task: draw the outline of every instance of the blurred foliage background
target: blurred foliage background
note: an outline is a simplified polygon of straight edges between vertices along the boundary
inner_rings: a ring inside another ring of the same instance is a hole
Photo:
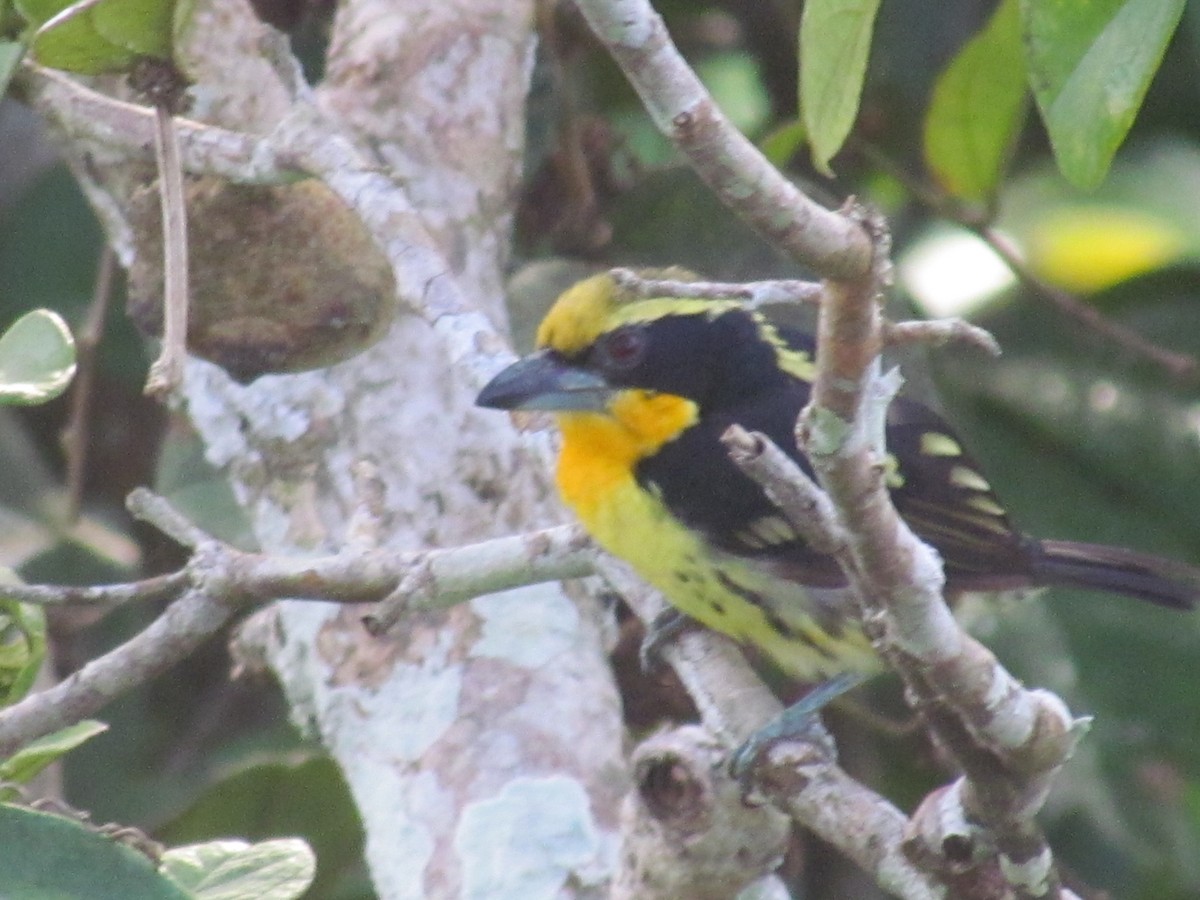
[[[731,119],[816,197],[832,205],[853,194],[883,208],[892,224],[898,268],[895,314],[964,314],[995,332],[1005,351],[996,361],[955,347],[903,360],[911,389],[940,399],[1022,529],[1037,535],[1127,545],[1200,564],[1200,384],[1087,329],[1009,271],[974,231],[984,221],[1016,249],[1035,275],[1163,348],[1200,356],[1200,9],[1188,7],[1108,179],[1088,193],[1072,188],[1053,166],[1047,133],[1033,114],[1015,136],[1000,187],[966,202],[943,191],[927,169],[922,133],[939,76],[997,7],[977,0],[937,6],[915,0],[883,2],[854,131],[826,179],[810,163],[797,113],[797,3],[780,0],[665,0],[657,5],[679,45]],[[1126,898],[1200,897],[1200,649],[1198,619],[1111,598],[1050,590],[1033,597],[964,604],[973,627],[1018,676],[1061,693],[1076,713],[1095,715],[1094,728],[1059,782],[1044,818],[1070,880]],[[543,38],[529,104],[527,175],[517,222],[511,286],[515,338],[520,347],[556,291],[593,267],[680,264],[719,280],[805,276],[721,207],[650,123],[632,91],[568,4],[542,15]],[[355,814],[334,767],[292,729],[274,685],[251,678],[230,681],[226,649],[215,645],[104,712],[111,730],[69,755],[63,773],[68,801],[101,819],[136,824],[171,844],[223,836],[304,835],[321,860],[312,898],[369,898]],[[177,549],[128,520],[121,501],[134,485],[150,483],[211,531],[245,546],[252,542],[227,485],[208,465],[187,423],[141,396],[149,352],[126,318],[118,276],[95,358],[89,416],[81,437],[64,443],[72,399],[0,414],[0,560],[30,581],[91,583],[165,571],[181,563]],[[80,331],[89,318],[101,253],[100,228],[33,115],[14,98],[0,107],[0,326],[38,305],[58,310]],[[895,737],[847,711],[837,715],[846,765],[906,804],[946,777],[938,751],[913,734]],[[54,671],[60,677],[148,623],[156,609],[126,609],[102,619],[83,611],[59,611],[49,616]],[[259,0],[260,14],[292,35],[315,81],[333,9],[328,0]],[[799,840],[790,865],[798,897],[872,896],[824,849]],[[687,707],[675,689],[632,671],[633,634],[617,655],[631,720],[639,729]],[[879,710],[901,714],[895,685],[882,678],[873,688]],[[82,477],[68,487],[68,457],[87,451]]]

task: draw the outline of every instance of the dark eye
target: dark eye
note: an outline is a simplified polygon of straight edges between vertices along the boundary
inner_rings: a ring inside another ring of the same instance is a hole
[[[640,329],[632,327],[623,327],[606,336],[599,346],[601,361],[607,366],[626,370],[632,368],[641,362],[645,355],[646,343],[646,336]]]

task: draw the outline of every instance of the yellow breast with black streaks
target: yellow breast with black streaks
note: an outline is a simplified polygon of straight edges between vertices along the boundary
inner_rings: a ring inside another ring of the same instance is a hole
[[[602,547],[627,561],[684,614],[763,653],[792,676],[810,681],[848,671],[870,672],[879,669],[879,661],[854,622],[837,611],[822,607],[804,586],[774,576],[754,564],[713,549],[702,536],[681,524],[653,492],[642,487],[634,476],[636,464],[695,422],[695,405],[678,397],[629,391],[616,398],[608,415],[596,413],[565,413],[558,416],[564,438],[556,478],[563,498]]]

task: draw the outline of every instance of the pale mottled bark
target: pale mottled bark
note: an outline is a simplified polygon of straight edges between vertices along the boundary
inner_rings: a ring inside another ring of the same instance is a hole
[[[280,609],[269,657],[287,690],[296,718],[315,729],[342,767],[368,830],[367,855],[378,890],[383,897],[531,897],[554,889],[568,896],[589,896],[607,875],[614,848],[615,807],[624,786],[618,703],[603,656],[597,612],[552,586],[524,589],[522,598],[482,597],[447,613],[414,617],[396,638],[368,638],[354,612],[294,603]],[[206,365],[192,369],[187,401],[215,456],[227,466],[267,548],[325,550],[343,540],[354,460],[367,455],[378,461],[392,521],[384,542],[395,547],[449,546],[507,532],[550,516],[543,467],[530,462],[505,420],[473,410],[474,385],[458,376],[428,320],[403,311],[386,337],[367,353],[329,370],[238,386]],[[501,322],[501,284],[522,144],[523,103],[532,50],[528,3],[450,4],[357,2],[340,7],[321,104],[361,143],[368,142],[413,207],[425,247],[445,260],[442,276]],[[402,307],[421,305],[407,272],[397,272]]]
[[[240,0],[201,3],[185,56],[199,80],[196,118],[262,138],[257,143],[218,132],[211,139],[259,155],[245,166],[273,179],[293,151],[310,172],[334,159],[322,178],[363,217],[394,269],[400,312],[384,339],[364,353],[330,369],[236,384],[215,366],[193,361],[188,368],[183,398],[214,463],[226,470],[265,550],[299,553],[329,551],[342,545],[355,500],[352,469],[363,456],[376,460],[390,515],[381,542],[394,550],[457,545],[553,522],[557,514],[543,462],[502,417],[474,410],[473,394],[503,348],[474,307],[503,328],[502,283],[523,144],[524,100],[533,55],[532,2],[349,2],[339,8],[326,81],[313,102],[292,78],[286,53]],[[281,603],[267,636],[266,657],[284,685],[296,720],[319,737],[342,767],[364,821],[372,876],[382,898],[596,896],[612,870],[618,802],[628,783],[622,756],[619,703],[604,654],[604,620],[594,605],[548,585],[470,601],[446,612],[415,615],[390,638],[369,637],[352,609],[308,603]],[[123,218],[131,184],[130,155],[84,135],[71,147],[76,160],[100,144],[100,165],[77,172],[129,265],[138,248]],[[40,98],[62,129],[71,133],[69,105],[82,97],[44,80]],[[185,166],[205,139],[183,126]],[[357,148],[365,163],[338,167]]]

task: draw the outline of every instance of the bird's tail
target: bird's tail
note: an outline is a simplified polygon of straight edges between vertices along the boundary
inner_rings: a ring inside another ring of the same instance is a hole
[[[1067,541],[1041,540],[1031,554],[1031,568],[1034,581],[1040,584],[1088,589],[1122,594],[1174,609],[1191,610],[1200,605],[1200,569],[1177,561],[1116,547]]]

